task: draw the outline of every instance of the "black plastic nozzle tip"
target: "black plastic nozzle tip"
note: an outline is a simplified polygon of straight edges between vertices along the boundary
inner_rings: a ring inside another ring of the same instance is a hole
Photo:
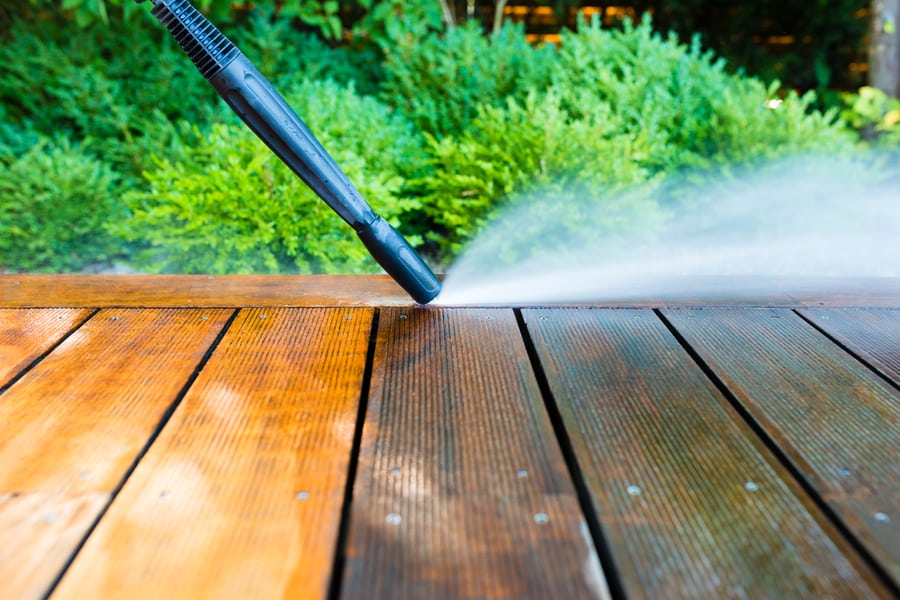
[[[372,255],[385,270],[419,304],[427,304],[440,293],[441,283],[429,268],[398,231],[380,217],[377,218],[357,232],[360,238]]]
[[[240,54],[235,45],[229,40],[196,9],[186,0],[153,0],[154,5],[151,13],[167,28],[201,73],[207,80],[211,79]]]

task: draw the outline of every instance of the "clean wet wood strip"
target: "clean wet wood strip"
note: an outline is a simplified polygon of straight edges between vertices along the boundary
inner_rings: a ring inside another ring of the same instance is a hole
[[[167,310],[101,310],[0,396],[0,541],[0,580],[5,597],[30,599],[44,594],[124,477],[224,325],[231,311]]]
[[[373,310],[355,309],[243,309],[165,428],[129,480],[59,586],[55,598],[125,597],[129,598],[214,597],[255,598],[326,598],[332,569],[360,399]]]
[[[378,306],[414,304],[413,300],[387,275],[89,275],[30,275],[0,275],[0,307],[40,307],[55,306],[78,307],[254,307]]]
[[[896,460],[900,446],[900,392],[790,310],[683,309],[663,311],[669,320],[777,446],[814,491],[824,499],[895,582],[900,586],[900,461]]]
[[[888,310],[864,309],[805,309],[798,311],[809,320],[896,384],[900,386],[900,309]]]
[[[861,560],[756,438],[751,430],[652,311],[596,309],[536,309],[522,311],[578,463],[625,595],[644,598],[801,597],[864,598],[887,594]]]
[[[87,309],[44,308],[40,309],[0,309],[0,389],[4,388],[14,377],[48,351],[71,330],[79,325],[90,315],[91,311]]]
[[[563,458],[559,449],[513,311],[497,309],[388,309],[381,313],[366,421],[353,496],[353,506],[342,593],[345,598],[559,598],[607,597],[607,586]]]

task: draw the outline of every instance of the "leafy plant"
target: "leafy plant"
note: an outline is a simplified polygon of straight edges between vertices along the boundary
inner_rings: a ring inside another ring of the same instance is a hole
[[[106,164],[62,138],[57,141],[45,139],[16,158],[8,151],[0,164],[0,270],[12,271],[51,272],[78,270],[89,264],[108,261],[121,249],[118,242],[104,230],[104,225],[123,216],[118,201],[120,179]]]
[[[187,272],[368,272],[377,268],[351,229],[243,126],[232,121],[228,124],[217,124],[202,134],[194,127],[195,144],[185,146],[181,155],[158,160],[157,167],[146,174],[148,189],[128,194],[132,217],[114,230],[121,236],[147,246],[138,259],[147,270]],[[408,124],[373,99],[360,97],[352,90],[330,82],[301,83],[289,97],[312,130],[378,212],[399,227],[399,216],[418,207],[418,202],[402,193],[405,174],[417,172],[421,149]]]
[[[584,119],[572,119],[562,107],[559,92],[554,88],[543,94],[532,92],[522,104],[511,98],[503,108],[482,105],[477,116],[466,131],[457,138],[429,138],[434,168],[431,174],[418,182],[427,192],[424,197],[426,212],[438,227],[436,238],[447,256],[453,256],[504,205],[526,195],[570,192],[575,189],[612,191],[624,185],[646,181],[651,173],[642,163],[648,162],[654,148],[654,140],[644,135],[630,135],[617,132],[608,115],[598,111]]]
[[[395,46],[385,47],[385,78],[381,98],[404,112],[417,127],[438,137],[459,134],[477,114],[479,105],[503,106],[509,97],[522,101],[530,89],[547,87],[550,72],[555,68],[552,48],[535,49],[527,41],[520,26],[507,25],[496,35],[485,37],[477,24],[473,22],[451,29],[441,36],[435,34],[398,40]]]
[[[840,115],[865,139],[880,145],[893,146],[900,144],[900,99],[890,98],[882,91],[874,87],[864,86],[856,94],[845,94],[842,99],[845,107]]]

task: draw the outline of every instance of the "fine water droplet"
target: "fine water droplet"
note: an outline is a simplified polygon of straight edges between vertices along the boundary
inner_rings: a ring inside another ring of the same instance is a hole
[[[745,489],[746,489],[751,492],[753,492],[758,491],[759,487],[755,482],[750,481],[745,484]]]
[[[296,494],[296,499],[301,500],[306,500],[310,498],[310,493],[305,491],[301,491]]]
[[[847,476],[851,475],[851,471],[849,468],[845,467],[839,467],[837,470],[840,475]]]
[[[891,521],[890,517],[885,513],[881,512],[877,512],[874,516],[877,521],[886,523]]]
[[[524,469],[520,469],[522,470],[518,470],[516,474],[518,478],[526,478],[528,475],[528,471]]]
[[[549,517],[546,513],[541,512],[534,514],[534,519],[535,523],[540,524],[544,524],[549,522]]]
[[[629,485],[626,490],[629,495],[636,496],[641,495],[642,491],[642,490],[639,486],[635,485]]]
[[[395,467],[390,470],[392,475],[397,476],[401,474],[401,470],[399,467]]]
[[[386,518],[387,523],[393,525],[398,525],[402,522],[402,518],[400,514],[396,513],[389,513]]]

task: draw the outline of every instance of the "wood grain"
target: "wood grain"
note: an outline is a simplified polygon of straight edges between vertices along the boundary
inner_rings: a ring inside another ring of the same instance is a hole
[[[412,299],[387,275],[78,275],[0,274],[0,307],[156,307],[219,307],[414,306]],[[780,307],[829,306],[900,307],[900,278],[828,278],[671,277],[653,288],[620,297],[605,296],[596,300],[582,299],[566,305],[632,307],[699,306],[776,306]],[[469,304],[485,306],[485,301],[474,297]]]
[[[820,309],[806,309],[797,311],[822,329],[885,376],[900,386],[900,310]]]
[[[0,396],[0,514],[0,596],[12,598],[38,597],[44,593],[120,482],[228,318],[230,310],[113,310],[102,310],[70,336],[46,358]]]
[[[368,408],[356,481],[342,595],[347,598],[551,598],[608,597],[607,586],[563,459],[558,447],[512,311],[481,309],[388,309],[381,314]]]
[[[59,586],[55,598],[125,597],[130,598],[325,598],[331,573],[362,386],[372,315],[369,309],[243,309],[168,424],[127,483]]]
[[[663,312],[780,449],[809,485],[828,503],[895,582],[900,586],[900,461],[896,460],[900,449],[900,393],[791,311],[705,309],[701,310],[668,310]]]
[[[522,311],[578,462],[627,598],[779,598],[786,597],[861,598],[887,594],[864,564],[773,458],[651,310],[592,310],[536,309]]]
[[[86,319],[92,311],[84,309],[0,309],[0,391],[19,373],[50,349],[67,333]]]
[[[49,306],[90,307],[126,306],[131,307],[285,307],[414,305],[413,301],[388,275],[0,275],[0,307],[45,307]]]

